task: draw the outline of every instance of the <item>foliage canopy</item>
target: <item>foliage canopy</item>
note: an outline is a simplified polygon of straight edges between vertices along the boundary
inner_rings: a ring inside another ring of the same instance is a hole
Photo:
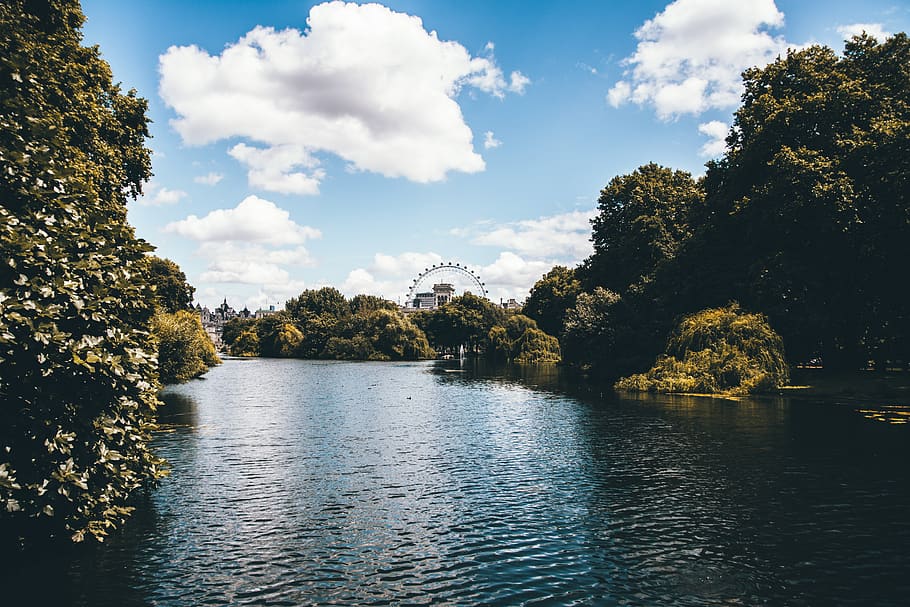
[[[0,540],[22,542],[49,535],[100,539],[129,514],[128,498],[142,484],[162,476],[162,463],[149,449],[156,407],[156,370],[147,328],[153,312],[153,294],[146,282],[149,245],[137,239],[126,221],[126,197],[139,195],[150,174],[150,154],[144,143],[147,136],[146,102],[131,92],[122,94],[97,48],[82,47],[80,29],[84,18],[76,1],[30,2],[11,0],[0,3],[0,264],[0,472]]]

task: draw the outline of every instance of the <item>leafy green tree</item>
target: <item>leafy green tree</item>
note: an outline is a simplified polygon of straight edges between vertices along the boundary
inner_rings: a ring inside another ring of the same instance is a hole
[[[148,245],[137,238],[126,220],[126,198],[140,194],[142,183],[150,177],[150,151],[143,145],[147,136],[146,101],[113,85],[110,69],[96,47],[82,47],[80,27],[85,19],[77,2],[6,0],[0,8],[0,197],[0,404],[0,542],[23,542],[47,536],[102,539],[111,528],[122,523],[131,511],[127,500],[141,485],[163,476],[162,461],[149,449],[156,408],[157,372],[147,330],[153,311],[153,293],[145,282]]]
[[[148,279],[155,289],[155,298],[157,305],[165,311],[171,313],[190,308],[195,290],[187,281],[184,273],[176,263],[171,260],[149,255],[149,266]]]
[[[515,341],[521,338],[528,329],[538,329],[538,323],[533,319],[521,314],[513,314],[508,317],[503,325],[510,340]]]
[[[351,313],[351,307],[341,292],[332,287],[324,287],[317,290],[305,290],[298,297],[292,298],[285,303],[285,310],[290,317],[295,320],[301,320],[316,316],[324,316],[333,317],[338,319],[348,317]]]
[[[706,180],[707,202],[698,215],[701,227],[677,274],[691,277],[689,288],[679,290],[688,307],[696,309],[734,298],[767,314],[783,336],[791,357],[801,361],[820,354],[827,369],[855,368],[880,355],[883,347],[906,359],[910,345],[906,331],[910,302],[895,287],[895,268],[910,255],[910,218],[907,213],[910,153],[910,40],[900,33],[880,44],[866,35],[848,42],[843,57],[826,47],[815,46],[792,52],[767,66],[746,71],[743,105],[737,112],[724,159],[709,164]]]
[[[252,330],[255,334],[258,323],[258,319],[250,318],[235,317],[225,322],[222,329],[222,342],[230,352],[231,346],[235,343],[242,333]],[[256,352],[258,356],[258,338],[257,336]]]
[[[513,314],[508,317],[503,325],[498,325],[491,328],[487,337],[487,354],[494,359],[503,359],[523,364],[534,363],[555,363],[561,360],[560,346],[558,339],[538,329],[536,321],[521,314]]]
[[[341,323],[338,328],[337,335],[327,341],[322,357],[349,360],[415,360],[435,357],[435,353],[430,346],[422,330],[396,310],[382,308],[362,311]]]
[[[214,346],[205,331],[197,314],[187,310],[180,310],[173,313],[158,311],[152,319],[151,329],[158,346],[158,364],[160,381],[164,384],[182,383],[206,373],[210,367],[221,363],[216,353]]]
[[[505,311],[485,298],[469,294],[454,298],[439,308],[430,312],[424,320],[424,329],[434,347],[453,349],[464,344],[469,351],[479,352],[485,349],[487,337],[493,326],[503,324],[506,316]]]
[[[533,286],[523,308],[523,313],[536,321],[538,326],[547,333],[553,335],[559,334],[562,330],[566,311],[574,305],[577,296],[581,291],[581,283],[576,276],[575,270],[560,266],[555,266],[539,280]]]
[[[191,310],[192,296],[195,289],[187,283],[185,275],[175,262],[155,256],[147,256],[149,265],[147,278],[155,290],[155,303],[157,311],[151,322],[151,332],[158,349],[159,380],[164,384],[181,383],[203,374],[212,366],[221,362],[216,354],[214,345],[203,327],[197,314]]]
[[[258,356],[277,358],[295,356],[304,339],[302,331],[292,322],[286,313],[277,313],[257,320],[254,325],[258,336],[259,350]]]
[[[547,334],[539,329],[532,327],[525,331],[512,347],[515,352],[515,362],[523,364],[557,363],[561,361],[561,352],[559,342],[557,338]]]
[[[653,277],[659,267],[675,256],[680,245],[689,235],[688,215],[691,209],[702,202],[704,196],[701,184],[684,171],[673,170],[651,163],[640,167],[628,175],[616,177],[602,190],[598,203],[599,213],[592,221],[592,240],[595,251],[580,270],[583,281],[589,289],[599,285],[623,295],[632,285]]]
[[[229,353],[233,356],[244,357],[255,357],[260,355],[260,343],[258,334],[254,325],[241,330],[230,344],[228,348]]]
[[[394,302],[386,300],[377,296],[360,294],[353,297],[350,301],[350,309],[352,314],[359,314],[366,313],[378,310],[385,310],[398,311],[398,306]]]
[[[621,330],[618,321],[621,298],[617,293],[597,286],[592,293],[582,293],[578,295],[575,306],[567,311],[561,340],[563,355],[567,362],[585,370],[600,370],[609,366],[620,354],[617,350],[617,332]]]
[[[509,335],[505,327],[497,325],[491,328],[488,334],[487,340],[488,344],[488,356],[494,360],[507,361],[511,360],[513,354],[512,350],[513,344],[513,340],[509,338]]]

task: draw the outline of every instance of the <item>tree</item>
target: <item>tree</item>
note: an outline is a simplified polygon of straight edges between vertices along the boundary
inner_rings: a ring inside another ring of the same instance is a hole
[[[350,301],[350,309],[352,314],[366,313],[378,310],[388,310],[395,311],[399,308],[394,302],[386,300],[380,297],[372,295],[366,295],[360,294],[353,297]]]
[[[259,336],[254,327],[249,327],[241,330],[230,344],[228,350],[232,356],[245,357],[255,357],[260,355],[260,347]]]
[[[194,288],[186,282],[186,276],[175,262],[149,255],[147,279],[154,289],[156,312],[151,324],[151,332],[157,347],[157,355],[160,381],[165,384],[181,383],[203,374],[211,367],[221,362],[216,354],[214,345],[202,325],[198,315],[190,310]]]
[[[715,393],[747,394],[772,390],[787,384],[789,372],[784,353],[783,341],[772,329],[763,315],[743,313],[737,304],[733,303],[723,308],[709,309],[685,317],[669,337],[665,354],[659,357],[649,372],[621,379],[615,386],[619,389],[638,391]]]
[[[206,373],[210,367],[221,363],[216,354],[214,346],[205,331],[197,314],[186,309],[171,313],[160,311],[153,316],[151,328],[158,346],[158,360],[159,378],[162,384],[182,383]]]
[[[599,213],[592,221],[592,239],[595,251],[579,271],[587,289],[599,286],[612,290],[622,295],[633,285],[654,276],[657,269],[675,256],[680,245],[689,235],[688,215],[691,209],[703,201],[703,188],[688,172],[673,170],[651,163],[640,167],[628,175],[616,177],[601,192],[598,202]]]
[[[574,305],[577,296],[581,291],[581,282],[577,279],[575,270],[562,266],[555,266],[539,280],[534,284],[524,305],[523,313],[536,321],[539,328],[551,335],[558,335],[562,330],[566,311]]]
[[[432,358],[435,354],[422,331],[407,318],[401,315],[398,311],[385,308],[370,310],[365,306],[364,309],[348,319],[340,323],[335,335],[328,340],[322,356],[328,358],[351,360],[414,360]]]
[[[77,2],[8,0],[0,4],[0,231],[0,437],[0,541],[27,541],[43,536],[101,539],[132,511],[127,501],[137,488],[163,475],[162,462],[149,449],[156,407],[157,375],[147,329],[153,310],[153,293],[145,282],[148,245],[137,239],[126,221],[126,197],[139,195],[150,174],[150,152],[143,144],[147,136],[146,102],[131,91],[124,95],[112,81],[111,71],[96,47],[82,47],[80,28],[84,19]]]
[[[577,298],[575,306],[567,311],[561,341],[564,356],[567,362],[585,370],[600,370],[611,367],[612,361],[621,355],[617,350],[617,332],[620,328],[617,319],[621,297],[614,292],[597,286],[592,293],[581,293]]]
[[[297,298],[292,298],[285,303],[285,310],[292,319],[300,320],[315,316],[326,315],[336,318],[343,318],[351,315],[351,308],[341,292],[332,287],[324,287],[317,290],[305,290]]]
[[[521,314],[513,314],[506,319],[504,325],[496,325],[489,330],[487,338],[487,352],[490,357],[512,361],[523,364],[532,363],[555,363],[561,361],[560,347],[558,339],[538,329],[536,321]]]
[[[167,312],[174,313],[180,310],[185,310],[191,307],[195,290],[187,281],[184,273],[175,262],[152,255],[148,257],[149,263],[148,281],[152,284],[155,290],[155,299],[158,306]]]
[[[737,111],[724,159],[709,164],[705,184],[708,198],[699,213],[700,228],[676,274],[692,277],[688,291],[681,291],[682,299],[695,309],[734,299],[766,313],[783,336],[791,357],[801,361],[820,355],[828,369],[857,368],[886,349],[906,360],[910,346],[907,333],[910,304],[892,285],[903,279],[894,272],[910,254],[910,218],[907,214],[910,167],[910,40],[900,33],[881,44],[867,36],[852,39],[842,57],[829,48],[817,46],[791,52],[767,66],[745,71],[743,106]]]
[[[242,333],[252,330],[255,334],[258,323],[258,319],[250,318],[235,317],[224,323],[222,331],[222,342],[229,350],[238,339]],[[258,356],[258,338],[257,336],[256,351]]]
[[[506,314],[502,308],[481,297],[466,293],[465,295],[456,297],[439,308],[429,313],[426,318],[419,321],[424,323],[423,328],[434,347],[454,349],[464,344],[471,352],[478,352],[485,348],[487,337],[491,328],[504,322]]]

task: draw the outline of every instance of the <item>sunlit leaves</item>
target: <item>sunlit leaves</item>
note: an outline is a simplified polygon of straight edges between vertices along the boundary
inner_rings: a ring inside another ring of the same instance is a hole
[[[138,193],[150,172],[150,154],[143,144],[147,135],[146,102],[132,93],[124,94],[112,83],[110,70],[95,48],[82,47],[79,29],[83,19],[78,3],[64,0],[44,4],[15,1],[0,3],[0,223],[0,396],[0,524],[0,542],[30,541],[42,536],[101,538],[130,512],[125,502],[137,487],[162,475],[162,462],[148,450],[156,407],[156,367],[146,330],[151,313],[151,293],[144,284],[147,245],[136,238],[126,218],[125,193]]]

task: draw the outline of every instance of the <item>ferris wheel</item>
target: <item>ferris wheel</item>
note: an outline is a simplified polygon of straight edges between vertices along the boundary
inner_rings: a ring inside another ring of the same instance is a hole
[[[456,277],[460,279],[466,279],[469,284],[476,288],[482,297],[486,298],[488,293],[479,275],[466,266],[459,263],[445,262],[446,263],[435,264],[423,270],[413,281],[408,292],[408,305],[414,301],[414,297],[421,289],[447,278]]]

